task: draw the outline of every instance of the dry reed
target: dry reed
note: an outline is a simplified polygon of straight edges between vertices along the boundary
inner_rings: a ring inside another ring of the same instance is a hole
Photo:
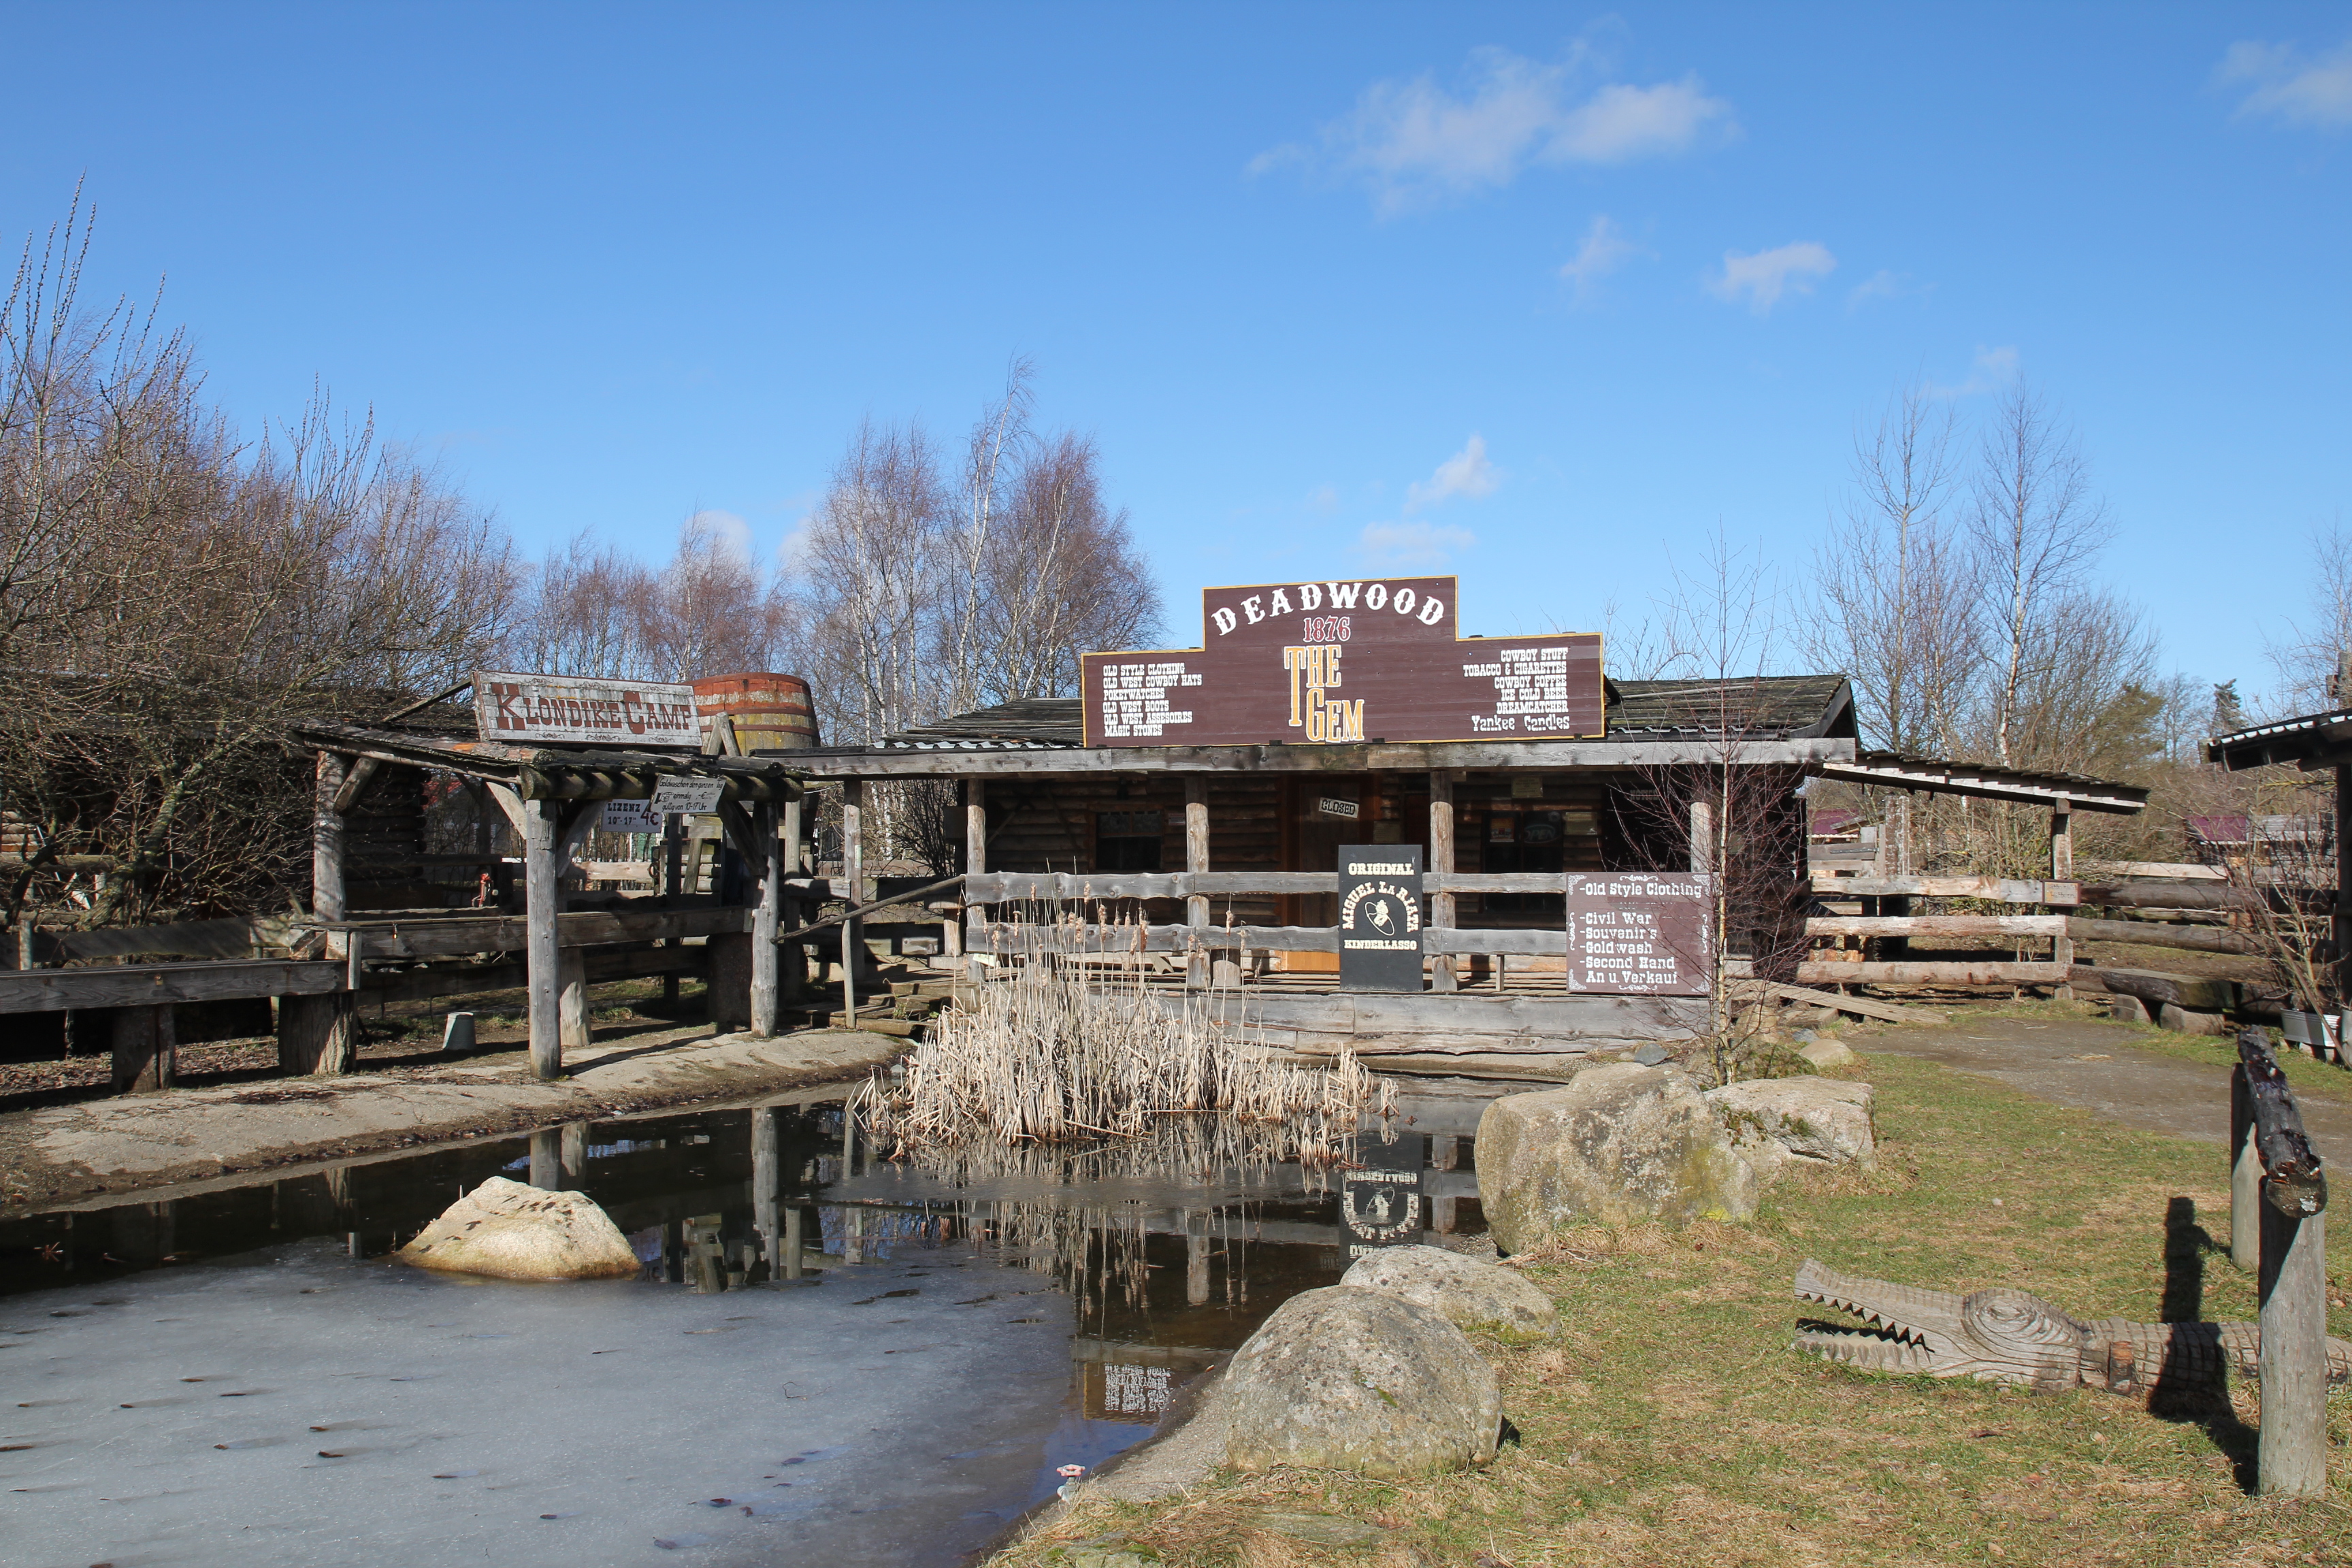
[[[967,1003],[939,1016],[894,1084],[878,1076],[860,1097],[857,1111],[878,1139],[905,1150],[940,1150],[978,1142],[1021,1145],[1145,1137],[1167,1118],[1209,1116],[1261,1129],[1247,1148],[1200,1152],[1212,1164],[1219,1153],[1320,1165],[1340,1156],[1366,1110],[1386,1111],[1392,1093],[1344,1049],[1331,1068],[1293,1066],[1246,1026],[1243,999],[1231,990],[1184,991],[1180,1007],[1164,1006],[1148,989],[1140,922],[1087,924],[1082,904],[1074,910],[1045,905],[1042,917],[1017,923],[998,962],[1009,973],[977,985]]]

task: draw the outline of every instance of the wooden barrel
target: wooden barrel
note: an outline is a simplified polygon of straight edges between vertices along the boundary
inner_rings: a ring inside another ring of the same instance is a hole
[[[723,714],[732,720],[739,745],[746,752],[803,749],[819,744],[819,732],[807,682],[793,675],[768,672],[726,674],[694,680],[698,714],[706,720]]]

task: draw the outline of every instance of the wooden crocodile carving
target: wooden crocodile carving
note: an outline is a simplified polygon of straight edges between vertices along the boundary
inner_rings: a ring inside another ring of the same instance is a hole
[[[1792,1348],[1865,1370],[1903,1375],[1962,1376],[2055,1391],[2087,1385],[2124,1394],[2224,1384],[2230,1369],[2249,1379],[2256,1376],[2261,1331],[2247,1322],[2138,1323],[2120,1319],[2078,1320],[2027,1292],[2001,1287],[1979,1290],[1966,1296],[1843,1274],[1809,1258],[1795,1276],[1795,1296],[1802,1301],[1828,1306],[1868,1321],[1869,1327],[1848,1329],[1814,1322],[1801,1327]],[[2331,1337],[2327,1342],[2327,1377],[2332,1385],[2352,1381],[2352,1344]]]

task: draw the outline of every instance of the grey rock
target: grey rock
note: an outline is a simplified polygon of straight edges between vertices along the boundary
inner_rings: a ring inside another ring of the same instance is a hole
[[[1735,1149],[1714,1110],[1684,1076],[1671,1070],[1620,1063],[1587,1068],[1560,1089],[1498,1098],[1482,1114],[1476,1139],[1481,1204],[1496,1243],[1506,1255],[1539,1247],[1563,1228],[1579,1225],[1624,1226],[1654,1221],[1678,1224],[1703,1217],[1742,1221],[1754,1215],[1759,1184],[1755,1170]]]
[[[1239,1469],[1259,1472],[1280,1465],[1354,1469],[1378,1478],[1425,1474],[1487,1461],[1496,1452],[1501,1413],[1497,1377],[1459,1329],[1431,1310],[1388,1292],[1338,1286],[1302,1292],[1277,1309],[1235,1354],[1224,1378],[1228,1408],[1227,1461]]]
[[[1796,1052],[1799,1057],[1813,1067],[1823,1068],[1852,1065],[1856,1059],[1853,1052],[1841,1040],[1832,1036],[1816,1037]]]
[[[1342,1286],[1388,1291],[1436,1311],[1455,1325],[1490,1324],[1524,1333],[1551,1334],[1559,1330],[1556,1304],[1544,1291],[1517,1271],[1432,1246],[1383,1247],[1358,1260],[1342,1278]]]
[[[1871,1114],[1874,1094],[1869,1084],[1806,1076],[1735,1083],[1707,1091],[1706,1099],[1717,1108],[1735,1142],[1766,1174],[1777,1174],[1789,1164],[1826,1165],[1874,1160],[1875,1143]]]
[[[394,1255],[401,1261],[430,1269],[520,1279],[635,1279],[640,1264],[625,1238],[601,1208],[583,1193],[549,1191],[494,1176],[460,1198]]]
[[[1651,1041],[1637,1048],[1633,1057],[1633,1062],[1643,1067],[1654,1067],[1667,1060],[1669,1054],[1664,1047]]]

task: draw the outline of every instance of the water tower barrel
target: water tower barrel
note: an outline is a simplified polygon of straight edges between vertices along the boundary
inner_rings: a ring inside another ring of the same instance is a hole
[[[769,672],[727,674],[694,680],[698,714],[706,719],[723,714],[732,719],[739,743],[745,752],[809,748],[819,744],[819,733],[807,682],[794,675]]]

